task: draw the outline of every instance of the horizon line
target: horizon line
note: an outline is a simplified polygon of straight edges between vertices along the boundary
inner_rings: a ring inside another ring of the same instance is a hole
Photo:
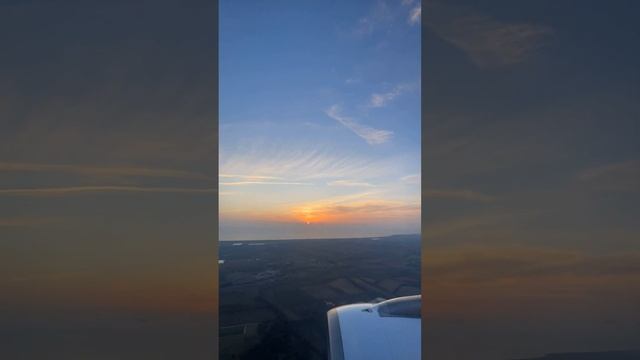
[[[236,240],[218,240],[218,242],[249,242],[272,241],[280,241],[303,240],[337,240],[360,239],[366,239],[385,238],[401,236],[420,236],[422,233],[407,233],[403,234],[396,234],[373,236],[351,236],[343,237],[311,238],[296,238],[260,239]]]

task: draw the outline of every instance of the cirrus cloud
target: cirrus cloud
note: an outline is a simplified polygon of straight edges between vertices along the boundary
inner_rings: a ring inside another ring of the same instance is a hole
[[[334,105],[325,111],[325,112],[329,117],[337,121],[363,139],[369,144],[372,145],[382,144],[388,142],[391,138],[394,132],[392,131],[377,129],[361,124],[349,117],[343,115],[339,106],[338,105]]]

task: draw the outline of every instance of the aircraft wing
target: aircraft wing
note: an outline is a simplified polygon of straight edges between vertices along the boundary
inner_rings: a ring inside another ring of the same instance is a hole
[[[416,295],[387,300],[376,304],[366,303],[340,306],[332,309],[327,313],[329,334],[329,360],[387,360],[391,359],[406,360],[419,360],[421,355],[421,319],[420,315],[421,303],[421,295]]]

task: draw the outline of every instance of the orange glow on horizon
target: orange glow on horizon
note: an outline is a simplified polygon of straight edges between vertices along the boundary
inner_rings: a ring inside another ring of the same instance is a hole
[[[293,221],[309,224],[336,224],[363,223],[371,221],[380,221],[419,216],[420,206],[406,203],[381,200],[370,200],[372,201],[356,202],[345,204],[307,204],[302,206],[294,207],[289,210]]]
[[[356,224],[403,219],[420,218],[420,205],[403,201],[380,199],[338,199],[332,198],[269,209],[242,211],[242,210],[222,212],[221,217],[231,220],[242,221],[254,221],[280,223],[295,223],[307,225],[318,224]]]

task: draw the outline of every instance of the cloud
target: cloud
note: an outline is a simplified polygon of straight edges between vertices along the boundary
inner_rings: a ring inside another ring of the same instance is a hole
[[[224,182],[218,183],[222,186],[234,186],[255,185],[308,185],[311,183],[295,182],[288,182],[266,181],[236,181],[234,182]]]
[[[307,182],[290,181],[286,181],[283,177],[278,176],[256,175],[252,175],[230,174],[224,173],[219,175],[220,178],[236,179],[236,181],[229,181],[219,182],[219,185],[224,186],[235,186],[258,185],[311,185]]]
[[[225,219],[234,218],[240,220],[262,221],[273,222],[300,222],[301,214],[314,214],[314,216],[321,213],[317,211],[331,206],[338,205],[350,204],[372,199],[376,193],[368,191],[330,197],[325,197],[321,199],[312,201],[288,203],[288,205],[271,208],[266,210],[255,207],[229,211],[221,211],[221,215],[224,215]]]
[[[336,186],[355,187],[374,187],[375,185],[366,182],[349,180],[338,180],[327,183],[328,186]]]
[[[409,16],[407,19],[407,23],[408,21],[409,25],[414,25],[419,23],[422,15],[422,6],[419,4],[415,6],[416,0],[402,0],[401,2],[402,6],[413,6],[409,12]]]
[[[447,6],[431,2],[428,6],[426,22],[429,27],[442,38],[465,52],[478,67],[492,67],[509,65],[522,62],[529,58],[536,50],[542,46],[545,38],[554,32],[549,26],[521,23],[509,23],[500,21],[484,15],[478,14],[466,8]]]
[[[339,122],[346,127],[365,140],[368,144],[375,145],[384,143],[390,140],[393,133],[392,131],[382,130],[373,128],[360,124],[351,118],[345,116],[340,113],[340,109],[338,105],[333,105],[326,111],[326,115]]]
[[[414,213],[420,211],[420,206],[417,204],[409,204],[400,202],[376,200],[367,202],[343,205],[335,205],[326,207],[322,210],[342,215],[355,214],[362,214],[377,215],[386,217],[391,215],[390,212],[403,212],[408,211]]]
[[[369,106],[374,108],[383,107],[391,101],[406,91],[412,88],[412,86],[405,84],[400,84],[395,86],[392,90],[386,93],[381,94],[377,93],[372,94],[370,99]]]
[[[421,182],[421,175],[419,174],[411,174],[413,175],[408,175],[403,177],[400,179],[403,183],[412,184],[420,184]]]
[[[26,196],[30,197],[43,196],[62,196],[89,193],[120,192],[145,193],[174,193],[197,194],[215,194],[218,190],[213,188],[183,188],[161,187],[117,186],[77,186],[73,187],[18,188],[10,189],[0,189],[0,196]]]
[[[250,145],[239,150],[226,154],[221,154],[220,172],[224,174],[255,174],[262,177],[297,182],[306,182],[314,180],[367,179],[384,176],[401,171],[402,166],[406,166],[407,159],[399,156],[393,156],[385,158],[368,158],[338,153],[332,150],[314,150],[307,148],[300,148],[280,147],[274,144],[263,146],[254,146]],[[237,180],[249,180],[240,176]],[[240,175],[253,177],[255,175]]]
[[[248,180],[254,180],[258,179],[267,180],[273,180],[282,179],[282,177],[271,176],[253,175],[230,174],[221,173],[223,174],[219,174],[219,177],[224,178],[240,178]]]
[[[418,5],[411,10],[409,15],[408,22],[411,25],[415,25],[420,23],[421,17],[421,7],[422,6]]]
[[[130,167],[103,167],[76,165],[54,164],[22,163],[0,162],[0,172],[48,172],[71,173],[92,176],[130,176],[153,177],[181,178],[188,179],[211,179],[203,174],[187,171],[169,169]]]
[[[362,36],[371,34],[379,28],[387,25],[391,23],[393,19],[393,16],[391,10],[385,1],[379,0],[374,3],[374,4],[366,16],[359,18],[354,31],[354,35]]]
[[[356,198],[348,199],[327,199],[309,203],[300,204],[291,208],[290,212],[296,221],[308,223],[331,223],[336,224],[340,223],[344,224],[349,223],[369,223],[373,221],[391,221],[399,219],[405,221],[418,220],[420,213],[420,204],[402,201],[378,199],[365,194],[360,200]]]

